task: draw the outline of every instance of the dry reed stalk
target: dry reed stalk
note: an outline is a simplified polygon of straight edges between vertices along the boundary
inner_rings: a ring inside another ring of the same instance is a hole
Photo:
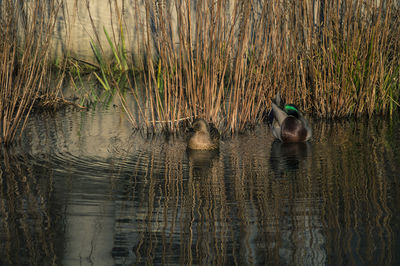
[[[53,29],[58,6],[56,2],[46,3],[39,1],[32,3],[23,3],[12,1],[4,1],[0,7],[0,12],[1,16],[0,23],[2,31],[0,41],[0,130],[0,142],[8,144],[14,140],[18,131],[22,132],[25,126],[30,113],[37,98],[50,93],[47,86],[50,81],[48,55],[51,34]],[[42,15],[47,12],[51,15],[47,18]]]

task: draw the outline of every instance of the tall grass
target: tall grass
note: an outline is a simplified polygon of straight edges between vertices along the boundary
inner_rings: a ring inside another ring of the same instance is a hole
[[[41,97],[44,101],[46,97],[53,97],[54,87],[50,91],[50,76],[48,51],[50,43],[50,38],[54,25],[58,6],[56,1],[38,1],[26,2],[6,0],[1,2],[0,9],[0,143],[10,143],[16,136],[17,132],[23,129],[35,102]]]
[[[192,1],[175,1],[173,5],[167,6],[158,5],[157,12],[151,10],[152,6],[147,6],[147,21],[151,21],[150,13],[158,14],[154,22],[155,39],[148,39],[147,48],[148,57],[153,59],[151,45],[154,40],[157,53],[157,65],[153,67],[153,60],[148,60],[148,71],[145,78],[146,88],[146,98],[148,102],[149,118],[144,118],[150,120],[153,128],[162,128],[168,130],[175,130],[182,119],[202,116],[213,122],[222,129],[234,131],[244,129],[246,125],[255,123],[261,119],[261,115],[265,108],[266,97],[271,93],[270,86],[264,86],[270,83],[267,73],[270,62],[267,58],[267,47],[262,45],[269,33],[266,28],[267,9],[263,9],[259,21],[255,21],[251,3],[247,1],[231,4],[227,1],[196,1],[196,7],[191,8]],[[179,31],[175,34],[171,26],[173,22],[175,13]],[[231,10],[231,15],[225,14],[226,10]],[[254,27],[259,27],[259,31],[254,31]],[[196,10],[195,14],[190,13],[192,9]]]
[[[327,3],[320,11],[323,18],[323,22],[318,33],[319,38],[312,47],[309,68],[311,95],[311,102],[317,115],[330,117],[379,113],[392,112],[399,99],[400,35],[399,5],[394,1],[380,1],[380,5],[373,1],[346,1],[339,7]]]
[[[157,130],[175,131],[182,121],[201,116],[213,122],[225,132],[243,131],[249,126],[260,122],[270,106],[270,100],[279,90],[286,100],[299,105],[307,112],[320,117],[340,117],[354,115],[391,113],[399,102],[400,34],[399,7],[392,1],[347,1],[332,2],[286,1],[217,1],[205,0],[199,1],[178,0],[171,2],[155,5],[151,1],[146,1],[144,31],[146,43],[146,70],[143,76],[145,87],[142,98],[138,97],[137,86],[131,86],[132,92],[136,97],[140,111],[135,118],[135,111],[128,107],[123,96],[122,101],[134,126],[143,126]]]

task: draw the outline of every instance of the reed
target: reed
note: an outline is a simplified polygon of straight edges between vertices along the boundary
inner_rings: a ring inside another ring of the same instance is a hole
[[[113,56],[112,61],[107,61],[101,46],[93,39],[92,47],[100,66],[95,76],[105,89],[107,96],[88,93],[89,103],[111,98],[117,91],[122,105],[134,127],[159,131],[176,132],[183,122],[199,116],[213,122],[225,133],[241,131],[260,122],[270,106],[270,100],[279,90],[285,100],[297,104],[308,113],[321,117],[338,117],[392,113],[399,104],[400,90],[400,8],[396,1],[346,0],[333,3],[287,1],[282,2],[202,0],[196,1],[182,0],[153,2],[144,0],[144,12],[136,2],[136,15],[141,18],[135,28],[145,42],[145,53],[140,81],[144,83],[144,89],[139,89],[137,74],[125,47],[125,31],[129,30],[124,23],[123,3],[120,7],[116,1],[110,1],[110,8],[117,16],[117,33],[97,29],[96,34],[105,34]],[[1,93],[0,104],[0,142],[10,143],[15,137],[19,129],[23,129],[34,104],[37,100],[55,98],[55,90],[50,90],[49,58],[48,52],[59,2],[16,3],[8,0],[1,3],[0,74]],[[125,87],[130,88],[135,104],[130,104],[125,96]]]
[[[352,115],[359,116],[363,114],[384,113],[388,111],[392,113],[394,105],[399,101],[399,70],[400,62],[399,58],[400,46],[399,10],[395,2],[389,1],[377,4],[373,1],[349,1],[338,7],[328,4],[320,9],[324,19],[324,26],[318,31],[319,37],[312,49],[311,57],[309,61],[310,75],[311,101],[317,114],[324,117],[338,117]]]
[[[48,53],[50,42],[50,37],[53,29],[58,7],[56,0],[49,3],[44,1],[24,2],[7,0],[1,2],[0,9],[0,123],[0,143],[9,143],[13,141],[17,133],[23,130],[34,105],[39,98],[46,101],[50,98],[55,97],[55,91],[54,87],[60,86],[60,83],[56,84],[50,89],[51,76]],[[47,17],[43,14],[50,14]]]
[[[266,80],[267,62],[266,57],[265,48],[259,45],[266,36],[267,32],[264,28],[258,36],[251,36],[252,26],[256,25],[250,22],[252,16],[250,3],[245,2],[232,5],[226,1],[198,1],[195,8],[196,14],[191,14],[191,1],[175,1],[174,5],[168,6],[158,5],[157,12],[150,10],[146,14],[156,13],[155,28],[156,33],[155,44],[157,55],[157,65],[153,66],[152,60],[148,61],[149,69],[145,77],[146,97],[148,101],[149,119],[153,128],[161,128],[167,131],[174,131],[179,127],[179,123],[184,119],[200,116],[214,122],[219,128],[232,131],[243,130],[248,123],[255,123],[261,118],[268,86],[261,86]],[[179,32],[175,33],[171,29],[174,13],[179,27]],[[152,40],[148,40],[147,47],[148,58],[153,58],[151,47]],[[231,10],[232,16],[225,15],[225,10]],[[153,8],[148,4],[147,9]]]
[[[249,126],[259,123],[270,106],[270,100],[278,90],[287,101],[297,104],[307,112],[320,117],[340,117],[352,115],[391,113],[398,103],[399,95],[400,38],[399,7],[392,1],[381,1],[379,5],[372,1],[342,1],[333,3],[298,1],[265,2],[253,1],[199,1],[178,0],[154,6],[150,1],[146,2],[146,21],[143,25],[146,44],[146,69],[143,73],[144,90],[142,99],[136,98],[143,111],[135,120],[133,111],[124,105],[133,124],[140,127],[139,120],[144,120],[143,126],[170,132],[176,131],[182,121],[200,116],[212,121],[224,132],[243,131]],[[136,95],[137,87],[131,86],[132,92]],[[179,24],[178,31],[173,27]]]

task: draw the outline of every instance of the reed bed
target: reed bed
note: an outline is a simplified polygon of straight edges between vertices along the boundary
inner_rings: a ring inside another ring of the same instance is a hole
[[[138,25],[127,25],[124,21],[126,2],[109,1],[110,10],[117,18],[112,22],[115,32],[95,28],[96,35],[91,45],[101,68],[96,77],[109,95],[113,96],[117,91],[128,118],[134,127],[157,131],[176,132],[185,121],[189,121],[196,117],[202,117],[214,123],[224,133],[240,132],[262,121],[270,106],[270,99],[279,91],[286,101],[299,105],[307,114],[330,118],[392,113],[399,104],[400,88],[400,9],[398,1],[346,0],[329,3],[322,1],[256,1],[190,0],[157,1],[148,0],[141,2],[133,2]],[[38,99],[48,99],[55,96],[57,89],[50,90],[49,60],[48,53],[58,8],[64,1],[37,1],[25,3],[7,0],[1,3],[0,74],[0,142],[12,142],[19,129],[23,129],[34,104]],[[145,55],[139,61],[126,51],[125,33],[133,28],[144,48]],[[113,54],[113,61],[107,61],[98,38],[98,34],[105,34]],[[130,103],[126,96],[126,86],[131,90],[135,104]],[[136,71],[136,65],[140,65],[140,72]]]
[[[221,129],[233,131],[245,129],[246,125],[255,123],[261,119],[269,87],[264,85],[269,83],[267,72],[270,63],[267,59],[267,47],[261,45],[269,33],[263,25],[257,33],[254,28],[259,24],[265,23],[267,9],[263,9],[260,21],[255,21],[251,11],[252,7],[251,2],[244,2],[232,4],[227,1],[196,1],[195,14],[191,13],[193,9],[190,1],[175,1],[174,5],[167,6],[159,5],[156,11],[150,10],[153,6],[147,5],[147,14],[158,14],[154,22],[155,35],[154,44],[157,52],[155,65],[152,60],[148,60],[148,70],[144,79],[145,83],[148,114],[149,118],[145,118],[153,128],[161,127],[169,131],[177,129],[182,120],[201,116],[214,123]],[[149,59],[155,57],[151,54],[153,41],[149,39],[146,47]],[[171,26],[175,17],[176,16],[178,31],[174,33]]]
[[[56,1],[40,1],[26,2],[6,0],[1,2],[0,9],[0,143],[9,143],[14,140],[18,132],[22,132],[31,111],[35,103],[40,99],[46,101],[55,96],[57,83],[50,90],[50,85],[51,79],[48,53],[50,42],[50,37],[53,31],[58,6]]]
[[[394,1],[343,0],[338,2],[311,1],[199,1],[177,0],[166,3],[162,1],[156,5],[151,1],[146,1],[145,16],[142,26],[146,49],[143,77],[145,89],[141,93],[133,81],[130,86],[137,102],[137,109],[129,107],[124,96],[121,101],[133,126],[175,132],[183,121],[203,116],[225,132],[239,132],[260,122],[270,107],[270,99],[279,91],[285,100],[297,104],[308,113],[316,116],[329,118],[392,113],[399,101],[400,34],[399,7]]]

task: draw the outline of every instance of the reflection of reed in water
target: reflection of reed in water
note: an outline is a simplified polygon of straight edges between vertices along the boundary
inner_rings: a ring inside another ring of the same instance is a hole
[[[50,212],[54,204],[51,199],[53,190],[51,181],[52,177],[51,171],[33,165],[30,158],[8,154],[7,149],[0,151],[0,223],[0,265],[50,265],[57,264],[58,260],[56,255],[57,249],[56,243],[62,238],[62,234],[56,234],[60,230],[62,225],[55,214]]]
[[[399,195],[399,186],[392,185],[393,179],[398,178],[399,166],[399,156],[393,153],[400,145],[396,138],[391,130],[391,126],[386,120],[372,122],[366,121],[357,121],[327,124],[320,124],[319,130],[326,140],[317,146],[327,155],[325,160],[314,164],[324,180],[325,185],[321,192],[325,200],[323,206],[323,222],[326,228],[327,252],[336,256],[332,258],[332,264],[338,265],[365,264],[392,265],[394,257],[399,256],[392,253],[398,248],[398,235],[393,233],[400,228],[393,221],[394,216],[393,209],[398,210],[398,198],[394,200],[393,195]],[[335,139],[330,136],[341,136]],[[397,202],[395,207],[391,202]]]
[[[320,231],[321,225],[318,206],[313,206],[314,199],[306,200],[308,195],[313,193],[304,183],[304,177],[298,180],[300,184],[294,185],[290,184],[294,179],[287,179],[284,184],[273,183],[275,179],[269,177],[267,152],[254,152],[255,148],[245,144],[244,146],[232,146],[224,151],[225,159],[217,152],[202,152],[188,153],[188,166],[184,162],[185,153],[184,149],[177,150],[172,147],[164,148],[144,154],[133,164],[145,167],[136,169],[131,180],[136,180],[131,184],[132,202],[126,202],[127,206],[133,204],[131,212],[135,223],[130,234],[136,238],[132,248],[131,261],[143,263],[221,264],[266,263],[278,258],[289,263],[295,258],[298,262],[304,262],[301,258],[311,252],[316,254],[311,262],[323,261],[323,252],[321,248],[323,241]],[[299,187],[303,192],[295,194]],[[291,243],[291,239],[296,239],[296,244]],[[272,189],[273,195],[267,194]],[[121,225],[126,231],[126,225]]]
[[[260,265],[269,263],[284,264],[312,265],[324,262],[325,253],[323,249],[324,239],[320,231],[321,226],[319,205],[315,203],[320,199],[310,196],[319,188],[307,186],[310,181],[303,167],[308,164],[307,160],[299,165],[299,169],[293,169],[287,173],[286,178],[275,178],[275,172],[270,170],[271,162],[267,159],[273,155],[257,153],[258,149],[242,141],[233,146],[230,158],[234,181],[232,188],[234,192],[233,201],[237,202],[238,234],[237,239],[241,239],[238,245],[239,260],[242,265],[247,263]],[[259,146],[262,141],[255,138],[254,143]],[[284,148],[278,147],[282,150],[269,150],[282,152]]]
[[[132,158],[133,169],[124,188],[129,197],[121,203],[117,233],[119,241],[124,236],[129,243],[126,249],[126,260],[136,263],[191,264],[261,264],[268,263],[310,265],[333,264],[383,264],[395,261],[392,251],[396,249],[395,232],[399,228],[395,221],[393,212],[398,201],[399,190],[391,183],[394,173],[399,172],[399,154],[385,140],[386,130],[384,126],[364,126],[356,123],[323,125],[315,123],[315,138],[310,149],[304,154],[303,147],[271,147],[266,136],[254,134],[249,141],[245,136],[237,142],[234,138],[225,142],[219,154],[186,154],[185,146],[178,147],[171,145],[150,148]],[[270,160],[273,155],[287,156],[292,152],[299,163],[291,164],[281,163],[280,168],[285,169],[285,178],[276,178],[276,170]],[[382,158],[389,162],[385,165]],[[259,149],[262,145],[268,148]]]
[[[116,219],[122,221],[117,226],[118,237],[132,240],[128,247],[118,246],[114,250],[125,250],[129,252],[121,252],[114,257],[120,256],[117,261],[126,261],[138,263],[187,264],[193,263],[206,264],[221,264],[227,260],[226,246],[228,241],[226,204],[224,180],[220,178],[223,174],[218,152],[206,151],[188,151],[178,146],[165,146],[158,150],[151,151],[142,154],[134,159],[135,170],[130,179],[131,200],[122,203],[120,215],[131,219]],[[134,236],[133,240],[121,231],[130,228],[129,235]],[[185,162],[186,155],[189,159],[189,166]],[[129,223],[132,219],[136,223]],[[133,251],[132,255],[129,250]]]

